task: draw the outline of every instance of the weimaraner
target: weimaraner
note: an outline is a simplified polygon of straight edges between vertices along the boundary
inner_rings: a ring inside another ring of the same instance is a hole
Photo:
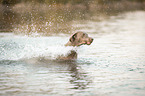
[[[93,38],[89,37],[88,34],[87,34],[83,32],[76,32],[76,33],[72,35],[66,45],[65,43],[65,46],[74,46],[72,47],[78,46],[76,47],[83,45],[89,45],[93,42]],[[71,51],[66,57],[59,56],[59,58],[57,59],[64,60],[72,60],[77,59],[77,55],[76,51],[72,50]]]

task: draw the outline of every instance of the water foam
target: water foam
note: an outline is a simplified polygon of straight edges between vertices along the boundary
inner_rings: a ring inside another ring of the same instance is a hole
[[[12,36],[14,37],[4,37],[0,38],[0,60],[15,60],[24,59],[28,59],[36,57],[44,57],[50,59],[55,59],[59,56],[61,55],[65,55],[64,56],[68,54],[70,50],[76,50],[76,48],[74,47],[65,47],[64,44],[66,43],[68,38],[64,37],[33,37],[22,37],[18,36],[16,37]]]

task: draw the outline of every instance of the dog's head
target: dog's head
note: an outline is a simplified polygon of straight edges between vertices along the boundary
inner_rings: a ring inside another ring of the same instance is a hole
[[[70,39],[69,39],[73,47],[74,46],[86,45],[90,45],[93,41],[93,38],[89,37],[88,34],[87,34],[83,32],[77,32],[71,36]]]

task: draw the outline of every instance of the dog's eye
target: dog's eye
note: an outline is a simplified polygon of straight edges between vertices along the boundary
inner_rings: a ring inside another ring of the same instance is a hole
[[[87,34],[83,34],[82,38],[83,37],[87,37]]]
[[[82,37],[85,37],[85,34],[83,34]]]

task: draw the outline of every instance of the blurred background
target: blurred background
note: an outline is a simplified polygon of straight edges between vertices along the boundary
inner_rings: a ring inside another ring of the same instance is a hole
[[[96,20],[100,20],[103,18],[108,18],[106,17],[112,15],[116,15],[119,13],[129,11],[141,10],[145,10],[145,0],[0,0],[0,32],[13,32],[17,34],[27,34],[38,33],[44,35],[50,35],[53,33],[57,34],[60,33],[67,33],[65,34],[71,33],[77,30],[81,29],[81,27],[77,27],[73,25],[75,21],[82,22],[81,20],[89,20],[91,21]]]

